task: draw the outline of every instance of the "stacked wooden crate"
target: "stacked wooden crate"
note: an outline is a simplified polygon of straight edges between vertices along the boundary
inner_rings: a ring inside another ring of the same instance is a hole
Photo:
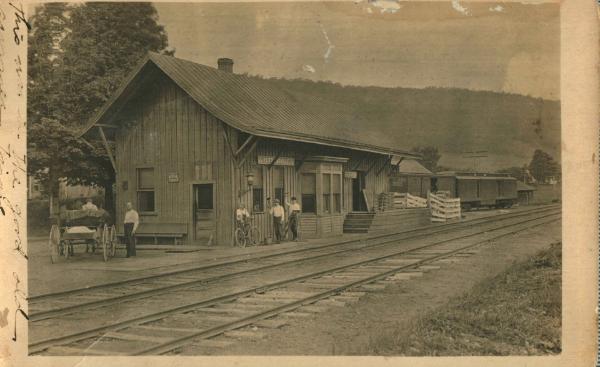
[[[384,211],[396,209],[419,208],[424,208],[428,207],[427,199],[412,195],[409,193],[385,192],[378,195],[378,211]]]
[[[407,198],[407,193],[394,193],[393,200],[394,209],[395,208],[406,208],[407,206],[407,201],[406,196]]]
[[[408,193],[394,193],[394,197],[393,202],[394,208],[423,208],[427,207],[427,199],[422,198],[417,196],[414,196]]]
[[[431,210],[431,221],[436,222],[444,222],[452,220],[459,220],[461,217],[461,209],[460,198],[451,198],[447,197],[444,193],[439,193],[434,194],[430,192],[428,195],[428,200]]]
[[[451,197],[451,193],[450,191],[440,190],[435,193],[435,195],[439,198],[449,198]]]
[[[427,201],[427,199],[419,197],[420,196],[414,196],[408,193],[406,196],[406,207],[409,208],[425,208],[428,206]]]

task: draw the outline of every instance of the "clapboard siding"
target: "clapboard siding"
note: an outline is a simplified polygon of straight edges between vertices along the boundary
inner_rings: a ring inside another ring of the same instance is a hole
[[[378,193],[387,191],[389,170],[384,170],[377,174],[380,169],[386,162],[386,156],[361,152],[355,152],[345,149],[330,147],[315,146],[310,144],[302,144],[294,142],[285,142],[269,139],[262,139],[247,157],[239,171],[236,181],[237,186],[236,193],[241,187],[242,196],[236,195],[252,212],[252,194],[247,187],[247,175],[254,171],[253,167],[259,167],[263,182],[264,198],[276,196],[273,181],[273,169],[280,167],[284,169],[284,186],[289,198],[293,196],[300,198],[301,191],[300,182],[300,175],[303,169],[301,166],[298,172],[294,166],[278,166],[258,165],[258,155],[273,157],[277,156],[295,158],[297,165],[304,157],[321,155],[350,158],[349,162],[343,165],[343,170],[361,170],[366,172],[373,165],[366,177],[366,188],[371,206],[375,204]],[[303,214],[300,223],[303,236],[316,237],[342,233],[344,216],[352,209],[352,179],[342,178],[342,214],[320,215]],[[272,218],[269,214],[265,199],[265,212],[253,213],[254,223],[260,231],[262,237],[273,237]],[[304,163],[304,169],[312,163]],[[317,185],[321,185],[318,180]]]
[[[269,141],[259,142],[253,151],[249,153],[241,168],[236,171],[238,176],[236,180],[237,186],[235,193],[241,191],[242,195],[240,199],[251,212],[252,206],[252,192],[248,191],[247,180],[247,175],[252,172],[252,174],[257,166],[262,177],[263,187],[263,201],[264,211],[252,213],[254,217],[254,225],[258,228],[262,238],[273,237],[273,228],[271,222],[272,218],[269,213],[266,201],[266,197],[275,198],[275,190],[273,178],[273,169],[283,168],[284,178],[284,192],[288,193],[288,199],[299,195],[295,167],[291,166],[284,166],[274,165],[272,168],[267,165],[258,165],[258,156],[262,155],[275,157],[278,153],[281,157],[294,157],[294,151],[277,142]],[[279,153],[280,148],[284,150]],[[239,194],[234,196],[239,198]]]
[[[260,143],[257,149],[261,154],[270,155],[276,154],[277,148],[284,147],[281,156],[286,157],[293,157],[298,161],[307,156],[332,156],[349,158],[348,162],[343,165],[343,171],[359,171],[368,172],[366,179],[366,189],[368,193],[371,206],[373,206],[378,194],[388,191],[389,183],[389,174],[391,170],[389,166],[382,170],[381,169],[387,162],[387,156],[379,154],[357,151],[342,148],[294,142],[286,142],[274,141],[269,139]],[[343,178],[343,212],[349,212],[352,208],[352,179]],[[299,195],[299,186],[297,190],[296,194]]]
[[[343,213],[348,213],[352,211],[353,205],[352,184],[352,180],[353,179],[344,177],[343,180],[343,194],[342,192],[343,198]]]
[[[319,222],[320,226],[320,233],[325,236],[331,234],[332,230],[332,220],[331,216],[325,216],[321,218]]]
[[[218,242],[230,243],[233,231],[233,169],[231,152],[224,141],[223,130],[232,130],[202,108],[173,83],[163,78],[159,78],[140,99],[134,100],[127,104],[120,116],[128,126],[117,133],[117,204],[119,209],[117,213],[118,223],[122,223],[125,203],[129,200],[138,208],[136,189],[136,168],[147,167],[154,167],[155,181],[155,213],[149,214],[140,213],[142,221],[148,223],[183,223],[187,225],[187,235],[186,242],[191,242],[193,232],[191,187],[192,183],[214,182],[215,198],[215,215],[217,219],[215,237]],[[179,181],[168,183],[169,172],[177,174]],[[127,182],[128,190],[123,190],[123,182]]]
[[[367,172],[365,183],[365,187],[369,202],[369,210],[376,206],[377,198],[380,193],[388,191],[389,183],[389,167],[382,169],[387,162],[387,157],[381,155],[358,152],[350,152],[349,156],[349,160],[344,166],[344,171],[360,171]],[[352,179],[344,178],[344,194],[346,205],[346,212],[352,211]]]
[[[301,161],[312,156],[327,156],[348,158],[347,162],[342,165],[343,172],[352,171],[368,172],[366,176],[366,190],[371,210],[376,203],[377,195],[388,190],[389,167],[381,170],[388,157],[384,155],[334,147],[264,138],[260,138],[252,150],[250,145],[235,159],[231,152],[237,150],[239,132],[216,118],[165,77],[157,77],[150,87],[145,89],[143,95],[128,102],[119,113],[119,121],[126,126],[118,130],[116,137],[118,223],[122,223],[125,204],[129,200],[138,208],[136,189],[136,168],[153,167],[155,176],[155,213],[140,213],[142,221],[148,223],[184,223],[188,229],[184,243],[193,243],[194,225],[192,211],[192,184],[197,183],[214,183],[215,217],[214,238],[217,245],[231,245],[235,228],[234,212],[238,201],[244,202],[247,208],[252,211],[252,193],[247,184],[247,176],[258,166],[263,185],[264,211],[253,213],[254,225],[259,229],[262,238],[273,237],[272,217],[268,213],[266,197],[275,198],[274,170],[283,169],[284,189],[290,199],[293,195],[301,199],[300,174],[314,163],[308,162],[300,166]],[[345,215],[352,210],[352,179],[342,177],[342,212],[338,214],[322,214],[319,206],[319,215],[303,214],[301,218],[301,234],[307,238],[341,234]],[[278,156],[295,159],[295,166],[258,164],[258,155],[270,157]],[[178,176],[178,182],[167,182],[170,172]],[[230,147],[224,137],[225,133],[229,137]],[[128,186],[127,190],[122,187],[125,181]],[[317,179],[318,191],[321,184]],[[237,164],[245,157],[243,164]]]
[[[346,215],[339,215],[332,217],[332,233],[335,234],[343,233],[343,224],[345,216]]]
[[[329,236],[335,235],[339,234],[343,232],[343,223],[344,215],[333,215],[331,216],[321,216],[319,221],[320,225],[320,235],[324,237]]]
[[[310,214],[302,214],[300,224],[301,234],[303,238],[313,238],[317,236],[317,219],[316,215]]]

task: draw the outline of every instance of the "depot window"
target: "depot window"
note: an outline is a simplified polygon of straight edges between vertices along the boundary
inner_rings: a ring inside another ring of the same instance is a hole
[[[331,211],[331,174],[323,174],[322,176],[322,180],[323,188],[322,186],[323,198],[323,213],[328,215]]]
[[[259,213],[264,211],[264,200],[263,177],[263,170],[262,166],[258,166],[253,169],[254,178],[254,182],[252,188],[252,192],[253,212]]]
[[[342,182],[340,174],[333,174],[332,177],[332,188],[333,208],[333,212],[336,213],[341,213],[342,205],[342,200],[341,196],[342,186],[341,182]]]
[[[316,213],[316,174],[312,173],[302,173],[301,191],[302,209],[303,213]]]
[[[154,168],[137,168],[137,196],[138,210],[141,212],[155,212],[155,189]]]
[[[317,157],[311,157],[303,166],[301,182],[302,206],[303,213],[313,213],[322,216],[336,215],[341,213],[344,206],[342,192],[343,192],[342,167],[343,163],[347,162],[347,158],[337,157],[329,157],[319,156]]]

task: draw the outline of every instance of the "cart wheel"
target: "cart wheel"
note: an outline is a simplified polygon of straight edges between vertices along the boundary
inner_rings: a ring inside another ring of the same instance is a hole
[[[260,234],[258,228],[254,227],[251,227],[249,235],[250,235],[249,240],[250,238],[250,243],[251,245],[255,245],[259,244],[260,238]]]
[[[60,241],[60,231],[57,225],[52,225],[49,236],[49,244],[48,242],[51,258],[51,262],[53,263],[57,262],[58,259],[60,255],[59,245]]]
[[[102,248],[103,258],[105,262],[108,261],[109,257],[108,240],[108,228],[106,224],[105,224],[102,229],[101,236],[101,244]]]
[[[237,228],[234,235],[235,246],[240,247],[245,247],[246,245],[246,237],[243,230],[241,228]]]
[[[110,257],[114,257],[116,253],[117,239],[117,234],[115,225],[112,225],[110,229],[110,235],[109,239],[110,249]]]
[[[63,249],[63,255],[65,259],[68,259],[72,250],[72,246],[70,242],[71,241],[64,240],[66,241],[62,241],[63,245],[62,247]]]

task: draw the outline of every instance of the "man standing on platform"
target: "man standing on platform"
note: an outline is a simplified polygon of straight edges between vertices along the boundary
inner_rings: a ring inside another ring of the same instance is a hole
[[[291,197],[291,203],[287,202],[287,194],[286,196],[286,203],[285,203],[288,208],[288,214],[289,228],[292,233],[293,241],[298,241],[298,228],[299,218],[301,210],[300,206],[295,196]]]
[[[131,202],[126,203],[127,211],[124,220],[124,229],[125,237],[127,248],[127,257],[136,256],[135,239],[135,234],[137,230],[139,223],[139,216],[137,212],[133,208]]]
[[[273,217],[273,223],[275,235],[276,243],[281,243],[283,235],[284,209],[280,204],[278,199],[274,199],[274,206],[270,209],[270,213]]]
[[[238,208],[236,210],[236,220],[237,228],[242,228],[243,230],[246,235],[249,231],[250,224],[249,222],[250,214],[246,208],[246,207],[244,203],[240,201],[238,204]]]

